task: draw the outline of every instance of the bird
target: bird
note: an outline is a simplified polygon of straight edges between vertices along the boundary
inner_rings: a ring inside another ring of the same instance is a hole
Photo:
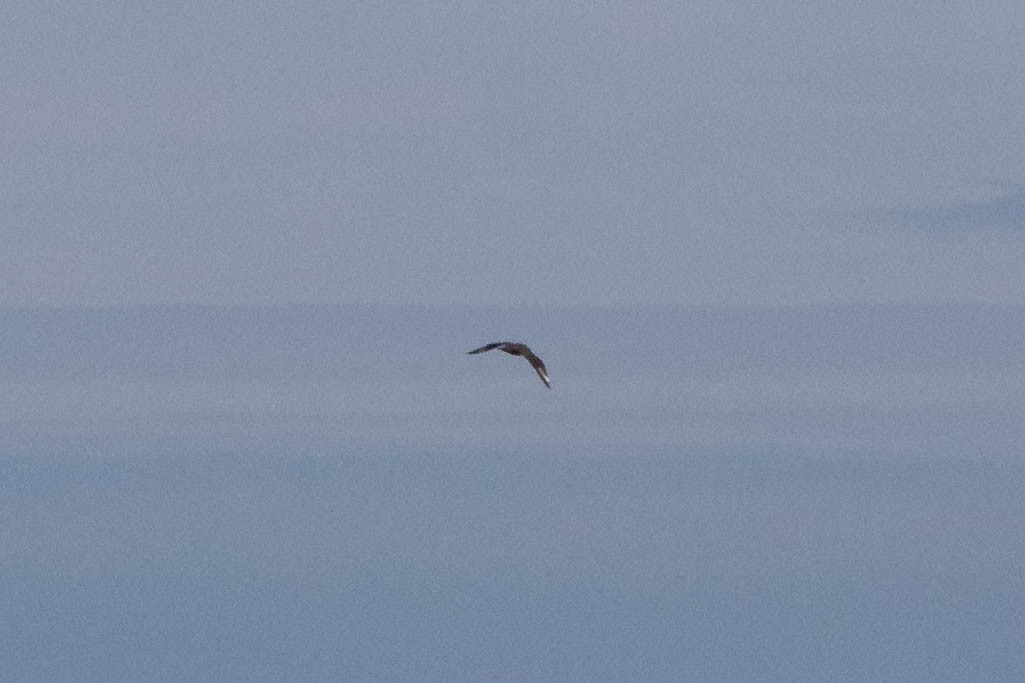
[[[512,355],[524,357],[531,365],[547,388],[551,388],[550,381],[544,363],[526,344],[513,342],[504,341],[487,344],[467,353],[471,355],[498,349]]]

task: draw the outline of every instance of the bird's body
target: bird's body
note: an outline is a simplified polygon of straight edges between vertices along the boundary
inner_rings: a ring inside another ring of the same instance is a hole
[[[496,349],[500,350],[511,355],[524,357],[531,365],[537,373],[542,382],[550,389],[550,381],[548,377],[544,363],[526,344],[511,342],[498,342],[491,343],[468,352],[470,354],[477,354]]]

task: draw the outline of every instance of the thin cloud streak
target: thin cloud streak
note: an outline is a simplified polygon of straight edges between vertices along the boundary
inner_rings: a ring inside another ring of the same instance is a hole
[[[940,207],[914,209],[903,212],[902,219],[907,223],[919,229],[940,232],[952,232],[982,230],[1025,231],[1025,192],[1017,192],[987,200],[963,202]]]

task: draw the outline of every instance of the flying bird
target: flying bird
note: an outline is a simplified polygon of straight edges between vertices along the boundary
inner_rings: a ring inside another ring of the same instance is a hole
[[[524,357],[531,365],[537,373],[543,383],[550,389],[550,381],[548,377],[544,363],[527,345],[521,343],[507,342],[498,342],[489,344],[468,352],[468,354],[477,354],[495,349],[498,349],[511,355]]]

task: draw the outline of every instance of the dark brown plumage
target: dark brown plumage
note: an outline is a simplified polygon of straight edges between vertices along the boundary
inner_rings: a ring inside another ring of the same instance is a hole
[[[544,363],[527,345],[521,343],[507,342],[497,342],[485,345],[467,353],[470,354],[477,354],[495,349],[498,349],[512,355],[524,357],[532,366],[546,387],[550,389],[550,381],[548,377]]]

